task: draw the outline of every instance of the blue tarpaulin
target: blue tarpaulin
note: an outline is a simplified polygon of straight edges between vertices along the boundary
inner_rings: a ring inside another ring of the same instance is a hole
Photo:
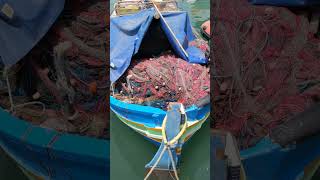
[[[0,0],[0,60],[4,65],[9,67],[15,64],[31,50],[45,34],[47,32],[63,9],[64,7],[64,0]]]
[[[132,15],[129,15],[111,18],[110,29],[110,59],[111,63],[114,67],[110,69],[110,80],[114,82],[123,74],[130,65],[132,56],[138,52],[140,46],[144,36],[150,25],[156,12],[153,8],[151,8]],[[198,63],[203,64],[208,62],[203,52],[198,49],[198,48],[188,45],[190,41],[196,40],[192,32],[192,28],[190,22],[187,12],[181,11],[183,12],[164,13],[163,16],[166,21],[181,44],[182,44],[188,55],[188,57],[184,54],[182,50],[177,43],[162,19],[160,22],[162,30],[163,30],[176,54],[185,60],[191,63]]]
[[[249,0],[250,3],[258,5],[265,5],[282,6],[293,6],[297,7],[302,6],[309,6],[320,5],[320,0]]]

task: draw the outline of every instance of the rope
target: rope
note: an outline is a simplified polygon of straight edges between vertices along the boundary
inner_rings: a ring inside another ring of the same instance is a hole
[[[168,28],[171,34],[174,38],[175,40],[178,44],[181,49],[186,56],[188,59],[189,57],[189,55],[188,54],[183,47],[180,42],[177,38],[172,30],[165,19],[160,11],[154,2],[154,0],[151,0],[151,1],[157,12],[160,16],[163,21]]]
[[[10,112],[13,112],[14,110],[14,105],[13,98],[12,96],[10,83],[8,73],[8,69],[6,66],[4,69],[4,74],[3,74],[5,77],[7,85],[8,92],[9,96],[10,104]]]
[[[174,145],[177,141],[178,143],[178,141],[185,132],[187,127],[187,119],[186,119],[184,124],[181,130],[178,134],[178,135],[168,142],[166,135],[165,126],[166,128],[167,119],[167,115],[164,119],[162,126],[162,136],[164,143],[170,145],[168,146]],[[181,108],[181,113],[186,116],[185,112],[183,108]]]
[[[160,155],[156,162],[152,167],[144,179],[145,180],[147,180],[154,170],[156,166],[157,166],[161,159],[164,153],[167,149],[168,148],[166,144],[165,146],[160,154]],[[169,150],[170,152],[170,149]]]
[[[42,106],[42,113],[38,116],[42,116],[45,113],[46,109],[46,108],[45,104],[39,101],[34,101],[21,104],[15,105],[14,103],[11,87],[8,73],[8,69],[7,66],[4,70],[4,72],[3,77],[4,75],[6,80],[7,86],[7,88],[9,96],[10,106],[10,110],[9,112],[13,113],[17,110],[16,109],[24,107],[30,105],[35,105],[37,104]]]
[[[185,132],[187,127],[187,119],[185,111],[182,105],[180,109],[182,116],[183,114],[186,118],[183,126],[179,133],[171,140],[168,142],[165,129],[167,121],[167,116],[165,116],[165,117],[162,124],[162,136],[163,142],[165,145],[165,146],[161,152],[158,159],[157,160],[148,173],[144,179],[145,180],[147,180],[150,176],[160,161],[165,151],[168,150],[168,151],[173,168],[176,179],[179,180],[179,179],[176,167],[171,150],[173,145],[174,145],[178,142],[181,137]]]
[[[111,83],[111,87],[112,95],[114,96],[115,95],[114,88],[114,83]]]

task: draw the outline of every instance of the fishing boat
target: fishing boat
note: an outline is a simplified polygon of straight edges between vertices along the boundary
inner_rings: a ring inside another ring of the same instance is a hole
[[[125,73],[130,64],[132,58],[142,56],[152,57],[153,54],[159,54],[171,48],[181,58],[192,63],[206,64],[208,61],[204,54],[196,50],[194,55],[188,45],[183,43],[185,39],[189,40],[193,40],[200,37],[195,37],[193,29],[190,24],[189,18],[187,12],[179,10],[176,1],[119,1],[114,4],[115,10],[111,13],[110,26],[111,37],[110,48],[111,51],[110,56],[110,78],[112,83],[110,101],[110,108],[120,121],[152,142],[161,147],[155,157],[146,167],[151,169],[155,167],[156,161],[161,158],[161,151],[164,150],[163,142],[165,141],[163,134],[165,128],[163,124],[169,112],[168,110],[148,105],[143,105],[136,103],[132,103],[116,98],[113,84]],[[196,103],[188,107],[183,111],[186,117],[183,133],[179,139],[179,144],[176,148],[174,154],[174,159],[180,156],[183,145],[186,142],[199,130],[210,114],[209,96],[200,100]],[[164,165],[157,168],[173,171],[172,166]],[[130,10],[124,10],[125,7],[130,7]],[[130,38],[125,34],[131,34]],[[118,42],[120,38],[123,42]],[[129,4],[133,6],[125,6]],[[184,44],[183,48],[180,44]]]
[[[84,180],[90,179],[99,180],[108,179],[109,175],[109,141],[107,140],[60,132],[31,124],[28,120],[20,119],[11,114],[8,109],[0,108],[0,118],[1,122],[0,133],[0,146],[18,165],[23,172],[31,179],[38,180],[52,179],[53,180],[71,179]],[[34,47],[47,32],[62,11],[64,6],[64,0],[56,1],[26,2],[19,0],[19,1],[11,1],[4,4],[2,10],[5,16],[0,16],[1,38],[6,46],[0,50],[0,59],[6,70],[10,71],[10,67],[14,65]],[[16,26],[18,22],[23,22],[23,25]],[[6,75],[8,86],[11,82]],[[10,87],[6,86],[10,95]],[[25,14],[21,18],[19,14]]]
[[[166,111],[159,108],[149,106],[145,106],[137,104],[131,104],[117,99],[111,95],[110,98],[110,106],[111,110],[115,113],[120,120],[127,125],[150,140],[157,144],[161,143],[162,139],[161,132],[162,126],[161,128],[162,122],[166,114]],[[208,103],[200,106],[194,105],[186,109],[186,113],[188,117],[188,124],[187,129],[185,133],[182,138],[182,141],[185,142],[197,131],[209,116],[210,112],[210,108]],[[176,6],[170,6],[175,3],[174,1],[163,1],[162,4],[169,3],[170,7],[175,7],[174,10],[166,11],[162,11],[163,14],[172,15],[182,15],[187,19],[187,13],[182,11],[178,10]],[[153,43],[154,39],[150,38],[151,39],[144,39],[138,52],[146,52],[150,51],[149,45]],[[113,18],[123,17],[123,19],[128,17],[129,18],[135,16],[134,14],[130,16],[131,12],[126,15],[120,14],[118,10],[114,10],[111,16],[111,24]],[[151,23],[149,32],[155,32],[156,36],[161,36],[160,32],[163,29],[159,28],[160,24],[154,25],[150,22]],[[146,8],[147,9],[143,10],[144,7],[149,7],[150,2],[146,2],[148,4],[140,6],[140,14],[154,14],[154,10]],[[161,42],[157,41],[157,49],[164,49],[164,46],[168,46],[168,40],[162,37],[157,39],[164,40]],[[131,2],[133,1],[119,1],[115,4],[115,8],[121,6],[121,4]],[[111,38],[111,47],[112,45],[112,36]],[[112,60],[112,53],[111,55],[111,62]],[[112,28],[111,31],[112,34]]]

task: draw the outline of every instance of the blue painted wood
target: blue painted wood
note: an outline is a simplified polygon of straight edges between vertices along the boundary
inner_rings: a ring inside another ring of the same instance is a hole
[[[276,144],[272,143],[270,139],[266,138],[262,140],[254,147],[241,151],[241,156],[242,160],[247,176],[247,180],[257,180],[255,179],[264,180],[294,180],[303,175],[304,168],[315,159],[320,158],[320,135],[316,135],[318,136],[311,137],[307,139],[302,142],[290,146],[286,148],[283,148]]]
[[[69,134],[62,134],[56,131],[34,126],[27,122],[14,117],[0,108],[0,119],[1,123],[0,130],[0,145],[6,152],[9,155],[22,166],[34,174],[48,179],[49,177],[54,180],[74,179],[81,180],[86,180],[90,179],[95,180],[104,180],[109,179],[109,167],[110,163],[109,152],[109,141],[88,137]]]
[[[143,124],[148,127],[153,128],[159,126],[161,126],[164,118],[167,112],[163,110],[158,108],[148,106],[144,106],[135,104],[126,103],[116,99],[114,97],[110,96],[110,106],[111,110],[122,116],[135,122]],[[210,111],[210,105],[206,105],[206,106],[199,108],[194,105],[186,109],[186,112],[188,119],[189,122],[195,121],[204,118]]]
[[[172,106],[171,105],[172,110],[167,111],[167,121],[165,129],[167,141],[169,142],[170,141],[178,135],[180,131],[181,120],[181,114],[180,110],[181,105],[180,104],[176,104]],[[179,159],[175,148],[183,146],[182,145],[182,144],[178,142],[176,144],[172,146],[170,150],[169,149],[165,150],[165,151],[159,162],[155,168],[157,170],[165,170],[169,171],[170,170],[174,170],[172,164],[171,159],[169,153],[171,151],[172,156],[174,163],[175,161],[175,166],[177,166]],[[160,157],[161,153],[165,147],[166,146],[164,142],[163,140],[157,152],[151,161],[146,166],[146,168],[152,168]]]

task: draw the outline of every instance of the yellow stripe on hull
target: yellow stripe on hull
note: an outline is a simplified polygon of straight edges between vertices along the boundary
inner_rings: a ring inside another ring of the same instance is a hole
[[[147,138],[148,138],[159,143],[163,142],[162,141],[161,131],[162,131],[161,127],[151,128],[148,127],[143,124],[134,122],[122,116],[117,115],[117,113],[115,113],[123,123],[124,123],[131,128]],[[198,125],[201,127],[201,126],[205,121],[209,117],[210,113],[207,113],[205,117],[203,119],[199,120],[191,125],[187,127],[187,131],[186,132],[183,136],[182,138],[182,142],[186,142],[198,129],[193,130],[192,128],[193,128]],[[160,134],[158,135],[157,135],[154,133],[147,133],[151,131],[154,131],[158,133]],[[134,127],[134,126],[138,126],[139,127]],[[140,127],[142,128],[139,128]]]

